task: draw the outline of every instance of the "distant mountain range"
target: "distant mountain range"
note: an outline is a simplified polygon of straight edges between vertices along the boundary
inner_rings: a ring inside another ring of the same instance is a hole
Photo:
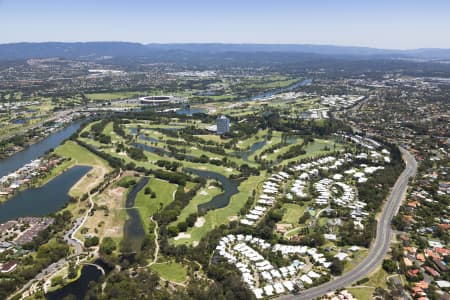
[[[275,53],[304,53],[328,56],[343,56],[351,58],[393,58],[416,59],[450,59],[450,49],[433,49],[393,50],[362,47],[323,45],[295,44],[230,44],[210,43],[160,44],[145,44],[125,42],[78,42],[74,43],[52,42],[44,42],[42,43],[22,43],[0,44],[0,60],[19,60],[33,58],[46,58],[50,57],[75,58],[79,59],[86,58],[96,58],[105,56],[120,57],[151,57],[165,55],[171,52],[178,53],[205,53],[214,54],[231,52],[244,53],[258,52]]]

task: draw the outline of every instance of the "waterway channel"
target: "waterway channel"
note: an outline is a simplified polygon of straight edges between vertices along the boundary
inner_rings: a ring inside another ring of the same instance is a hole
[[[136,184],[128,194],[126,200],[126,206],[127,212],[129,217],[125,223],[124,228],[124,245],[128,245],[130,252],[139,252],[141,245],[142,241],[145,237],[145,232],[139,211],[135,207],[135,200],[138,193],[142,188],[146,186],[149,181],[149,177],[144,177]]]
[[[20,168],[31,161],[36,159],[43,155],[50,150],[55,148],[61,144],[64,140],[68,138],[80,128],[82,121],[80,120],[72,123],[68,126],[51,134],[42,140],[36,143],[29,146],[22,151],[18,152],[11,156],[7,158],[0,160],[0,178],[11,173]]]
[[[308,84],[312,83],[312,79],[305,79],[301,81],[293,84],[286,87],[280,88],[270,91],[262,93],[259,94],[242,100],[240,101],[255,101],[263,99],[278,94],[292,91],[296,89],[297,88],[308,85]]]
[[[198,205],[198,211],[205,211],[224,207],[228,205],[232,196],[238,193],[238,183],[229,179],[225,176],[221,174],[210,171],[194,169],[192,168],[186,168],[185,171],[196,175],[206,179],[212,179],[216,180],[220,182],[224,192],[214,197],[208,202]]]

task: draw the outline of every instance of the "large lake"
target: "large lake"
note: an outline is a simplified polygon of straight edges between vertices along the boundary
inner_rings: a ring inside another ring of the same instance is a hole
[[[19,192],[12,198],[1,204],[0,205],[0,223],[15,219],[19,217],[32,216],[45,216],[51,213],[55,213],[65,206],[69,200],[68,192],[72,186],[86,174],[91,168],[87,166],[75,166],[50,181],[41,187],[29,189]]]

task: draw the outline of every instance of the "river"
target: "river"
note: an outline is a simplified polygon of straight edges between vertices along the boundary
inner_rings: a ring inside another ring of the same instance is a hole
[[[228,205],[232,196],[238,193],[238,183],[229,179],[225,176],[221,174],[210,171],[201,170],[189,168],[186,168],[185,171],[192,173],[203,178],[216,180],[220,182],[223,188],[224,192],[212,198],[211,201],[198,205],[199,211],[205,211],[224,207]]]
[[[301,81],[293,84],[286,87],[280,88],[270,91],[266,92],[241,100],[242,101],[255,101],[281,93],[289,92],[295,90],[296,88],[310,84],[313,81],[310,79],[305,79]]]
[[[27,147],[26,149],[0,161],[0,178],[11,173],[20,168],[27,163],[43,155],[50,150],[53,149],[61,144],[61,142],[68,138],[80,128],[82,121],[76,121],[66,127],[51,134],[42,140],[38,142]]]

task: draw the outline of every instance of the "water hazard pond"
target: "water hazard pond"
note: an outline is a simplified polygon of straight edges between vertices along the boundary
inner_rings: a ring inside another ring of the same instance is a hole
[[[31,216],[45,216],[58,211],[67,204],[70,198],[68,195],[70,188],[86,174],[91,168],[87,166],[75,166],[50,181],[41,187],[29,189],[20,192],[12,198],[1,204],[0,205],[0,224],[20,217]]]
[[[209,171],[194,169],[190,168],[186,168],[185,171],[192,173],[203,178],[216,180],[220,182],[223,189],[224,189],[224,193],[219,194],[214,197],[210,201],[199,205],[198,208],[200,211],[204,211],[214,209],[222,208],[228,205],[232,196],[238,193],[238,183],[229,179],[225,176],[221,174]]]

